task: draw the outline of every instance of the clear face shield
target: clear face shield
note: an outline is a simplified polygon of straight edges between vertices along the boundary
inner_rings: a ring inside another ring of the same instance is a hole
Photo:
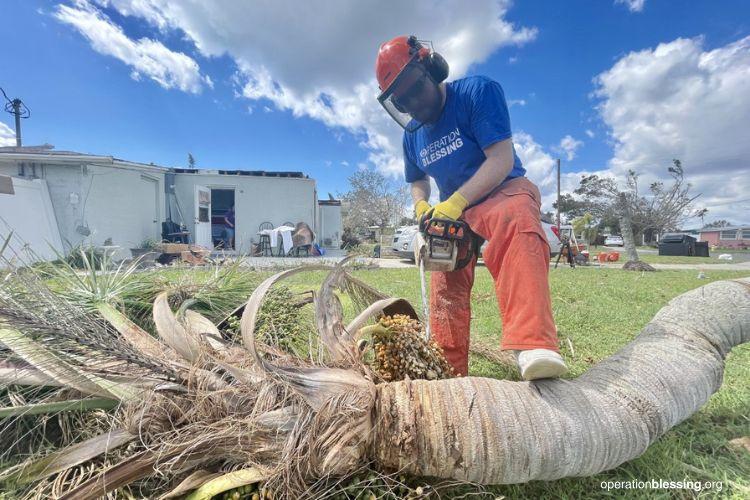
[[[407,104],[413,99],[417,97],[424,91],[425,85],[431,81],[428,74],[424,68],[419,64],[411,62],[399,74],[390,86],[383,92],[379,95],[378,100],[383,107],[398,124],[408,132],[413,132],[420,128],[423,124],[412,117],[407,110]]]

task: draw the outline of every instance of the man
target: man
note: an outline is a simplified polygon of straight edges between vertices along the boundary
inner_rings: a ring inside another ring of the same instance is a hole
[[[552,315],[548,278],[550,248],[540,224],[540,192],[525,176],[525,171],[513,147],[509,115],[502,88],[497,82],[482,76],[470,77],[447,83],[448,65],[441,56],[423,45],[414,37],[399,36],[380,46],[375,71],[382,92],[378,99],[391,116],[405,129],[403,144],[406,181],[410,183],[416,218],[424,216],[456,220],[462,218],[476,234],[488,241],[482,257],[493,278],[503,322],[502,348],[515,351],[522,377],[527,380],[561,376],[567,369],[559,351],[556,329]],[[467,375],[470,328],[470,301],[476,261],[475,257],[467,267],[449,272],[433,272],[431,276],[430,321],[434,337],[444,350],[446,357],[459,375]],[[439,189],[440,201],[433,207],[428,203],[431,192],[429,178],[433,178]]]
[[[228,249],[234,249],[235,225],[235,215],[234,204],[225,212],[224,220],[225,232],[226,233],[225,246]]]

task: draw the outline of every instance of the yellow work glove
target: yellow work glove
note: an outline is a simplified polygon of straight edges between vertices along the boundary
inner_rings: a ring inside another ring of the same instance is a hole
[[[427,201],[423,200],[419,200],[414,206],[414,210],[417,220],[420,220],[422,216],[432,208],[432,207]]]
[[[461,215],[469,203],[457,190],[446,200],[436,205],[433,209],[431,216],[431,218],[439,218],[457,220]]]

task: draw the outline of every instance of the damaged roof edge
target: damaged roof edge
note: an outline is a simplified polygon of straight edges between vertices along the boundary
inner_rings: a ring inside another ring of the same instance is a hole
[[[56,151],[51,148],[40,147],[28,148],[21,148],[1,147],[0,152],[0,160],[23,161],[37,162],[49,164],[62,163],[78,163],[106,165],[117,167],[131,167],[146,169],[153,169],[169,173],[205,175],[229,175],[286,178],[309,179],[309,176],[299,171],[275,171],[253,170],[197,169],[163,167],[157,164],[136,162],[120,159],[112,156],[87,154],[68,151]]]
[[[298,178],[305,179],[310,178],[302,172],[296,171],[274,171],[252,170],[225,170],[221,169],[217,170],[197,169],[175,168],[171,168],[170,171],[176,173],[204,175],[225,175],[248,176],[271,177]]]

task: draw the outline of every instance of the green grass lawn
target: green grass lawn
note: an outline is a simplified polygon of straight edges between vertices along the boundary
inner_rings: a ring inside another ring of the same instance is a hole
[[[591,477],[486,488],[491,495],[518,498],[750,498],[750,452],[732,450],[726,443],[732,439],[750,435],[750,344],[733,349],[728,357],[723,386],[698,413],[666,434],[642,456],[613,470]],[[694,271],[662,271],[655,273],[633,273],[618,269],[562,267],[551,271],[551,285],[555,318],[558,326],[562,352],[570,368],[569,377],[576,377],[598,361],[610,355],[632,339],[663,305],[677,295],[715,280],[743,277],[750,273],[712,271],[706,280],[698,280]],[[472,338],[499,344],[502,330],[492,280],[486,268],[478,266],[472,298]],[[384,292],[409,299],[415,305],[420,304],[417,269],[356,270],[355,275]],[[660,490],[602,490],[600,484],[604,481],[652,480],[672,481],[722,481],[722,491]],[[472,357],[469,375],[518,379],[517,370]],[[324,274],[295,276],[295,287],[303,288],[317,285]]]

